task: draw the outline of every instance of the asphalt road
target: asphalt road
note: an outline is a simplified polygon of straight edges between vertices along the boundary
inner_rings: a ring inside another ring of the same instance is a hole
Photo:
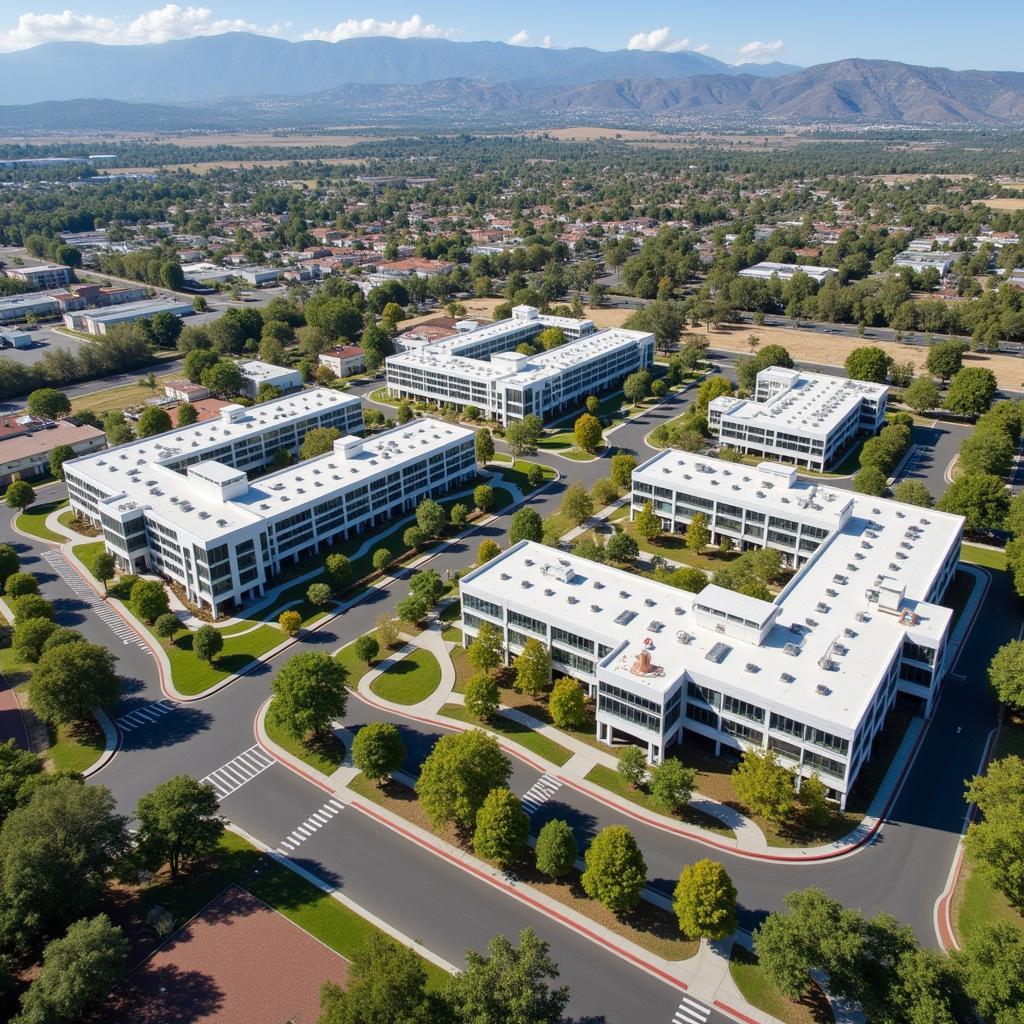
[[[708,854],[724,861],[740,892],[742,925],[750,928],[766,912],[779,907],[786,892],[815,883],[866,912],[885,910],[910,923],[923,942],[935,944],[931,908],[946,879],[964,813],[963,779],[974,773],[996,710],[985,683],[984,668],[1000,641],[1018,632],[1020,607],[1001,577],[994,582],[979,616],[987,628],[973,631],[950,680],[889,824],[875,843],[852,856],[821,864],[784,865],[738,857],[646,826],[564,785],[537,814],[536,826],[552,815],[567,817],[583,839],[608,823],[627,823],[642,846],[653,884],[668,892],[683,865]],[[298,856],[371,910],[456,963],[465,947],[481,947],[491,935],[530,925],[550,939],[565,982],[573,989],[573,1013],[605,1021],[670,1020],[680,997],[672,988],[396,835],[350,806],[300,848]],[[303,650],[333,650],[370,629],[382,609],[391,609],[407,590],[402,581],[331,620],[317,632],[215,695],[177,709],[125,734],[122,749],[96,779],[110,788],[124,812],[131,813],[139,796],[182,769],[201,778],[254,745],[253,721],[284,658]],[[324,802],[325,794],[277,764],[223,799],[225,814],[272,846]],[[44,560],[28,566],[43,569],[43,593],[58,604],[59,617],[116,650],[130,682],[117,714],[161,698],[154,665],[141,649],[120,639]],[[693,393],[678,395],[612,434],[614,444],[645,457],[643,438],[655,425],[684,411]],[[481,538],[504,535],[510,517],[503,515],[434,556],[429,564],[443,573],[471,562]],[[411,751],[409,767],[413,771],[437,733],[421,724],[389,715],[401,724]],[[609,470],[605,458],[583,463],[553,459],[563,473],[589,484]],[[530,501],[543,518],[557,510],[565,480]],[[380,715],[354,697],[344,718],[351,728]],[[517,761],[512,786],[521,795],[537,781],[538,772]],[[16,537],[24,558],[41,558],[46,546]]]

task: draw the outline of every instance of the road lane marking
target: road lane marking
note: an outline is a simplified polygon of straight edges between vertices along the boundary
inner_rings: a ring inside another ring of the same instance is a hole
[[[274,759],[264,752],[259,745],[254,745],[199,781],[212,784],[220,800],[236,791],[248,782],[276,763]]]

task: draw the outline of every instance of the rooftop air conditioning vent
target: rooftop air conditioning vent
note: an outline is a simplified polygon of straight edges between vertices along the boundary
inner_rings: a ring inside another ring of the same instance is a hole
[[[826,588],[826,595],[829,597],[834,598],[838,596],[838,592],[833,588]]]
[[[799,655],[801,649],[798,643],[788,642],[783,649],[785,653],[791,656],[795,656]]]
[[[823,684],[818,684],[816,687],[816,694],[823,696],[828,696],[832,692],[829,687]]]
[[[532,588],[533,584],[528,580],[521,580],[521,587],[524,589],[528,589]]]
[[[781,681],[785,683],[791,683],[795,681],[795,676],[787,672],[782,672],[780,676]]]
[[[676,632],[676,639],[683,644],[690,644],[694,638],[692,634],[682,630]]]
[[[499,575],[501,580],[506,581],[512,577],[507,572],[503,572]]]
[[[534,560],[529,558],[525,558],[527,559],[524,559],[524,564],[528,566],[533,566],[534,564]]]
[[[706,654],[705,659],[717,664],[721,663],[724,659],[732,650],[731,646],[722,642],[716,642]]]
[[[685,609],[679,605],[674,608],[674,613],[678,616],[685,615]]]
[[[545,596],[549,597],[554,596],[555,592],[553,588],[545,588],[544,592]]]
[[[591,604],[590,609],[592,613],[599,614],[601,611],[601,606],[595,604]]]
[[[636,612],[629,609],[625,609],[618,614],[615,619],[616,624],[622,625],[626,625],[636,616]]]
[[[823,614],[827,614],[830,610],[830,606],[824,602],[818,602],[816,605],[816,611]]]
[[[593,583],[594,589],[600,590],[604,588],[605,584],[599,580],[595,580]]]
[[[752,674],[755,674],[760,671],[760,667],[754,663],[748,662],[745,666],[745,671]]]
[[[805,622],[806,626],[813,628],[818,625],[818,621],[811,617],[806,617]]]
[[[870,621],[870,617],[867,612],[863,611],[858,611],[855,615],[856,620],[860,622],[865,623]]]
[[[227,527],[227,520],[222,518],[216,520],[216,522],[218,527]]]
[[[850,638],[855,638],[857,635],[856,631],[850,627],[845,627],[843,632],[845,637]]]
[[[654,607],[657,602],[653,599],[649,597],[645,599],[645,606],[650,607]]]
[[[661,631],[664,627],[664,623],[658,620],[652,620],[648,626],[649,630],[656,633]]]
[[[619,597],[623,599],[628,599],[630,595],[627,591],[620,590]]]

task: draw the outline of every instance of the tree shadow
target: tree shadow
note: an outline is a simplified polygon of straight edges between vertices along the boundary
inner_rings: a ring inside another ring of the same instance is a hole
[[[139,1024],[191,1024],[222,1009],[225,994],[213,977],[201,971],[183,970],[172,964],[153,966],[147,964],[139,968],[126,984],[123,990],[111,999],[107,1012],[94,1020],[106,1024],[115,1024],[129,1020]]]
[[[126,750],[152,750],[174,746],[190,739],[199,733],[209,729],[213,721],[213,715],[203,709],[189,705],[181,705],[164,715],[124,733],[122,747]]]

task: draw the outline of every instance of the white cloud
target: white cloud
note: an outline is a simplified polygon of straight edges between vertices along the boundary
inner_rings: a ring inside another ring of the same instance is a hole
[[[630,37],[626,48],[632,50],[655,51],[672,53],[690,50],[703,53],[711,48],[707,43],[696,46],[692,46],[692,40],[687,37],[673,38],[669,26],[665,26],[646,32],[639,32]]]
[[[551,35],[545,35],[540,43],[543,48],[552,48],[554,44],[553,39]]]
[[[511,45],[525,45],[529,43],[529,33],[524,29],[517,32],[508,39],[507,43]]]
[[[86,14],[78,14],[69,9],[58,13],[22,14],[13,28],[0,33],[0,50],[17,50],[47,42],[69,40],[110,44],[156,43],[202,35],[211,35],[232,31],[243,31],[274,35],[280,30],[278,26],[261,27],[241,19],[217,19],[210,8],[170,4],[144,12],[130,21]]]
[[[746,43],[737,51],[743,62],[761,63],[773,60],[784,47],[784,41],[780,39],[772,42],[765,42],[757,40]]]
[[[326,30],[316,29],[303,35],[303,39],[314,39],[332,42],[354,38],[376,36],[387,36],[404,39],[413,38],[448,38],[457,34],[458,30],[440,27],[432,23],[425,23],[420,15],[416,14],[403,21],[382,21],[375,18],[355,19],[347,19]]]

